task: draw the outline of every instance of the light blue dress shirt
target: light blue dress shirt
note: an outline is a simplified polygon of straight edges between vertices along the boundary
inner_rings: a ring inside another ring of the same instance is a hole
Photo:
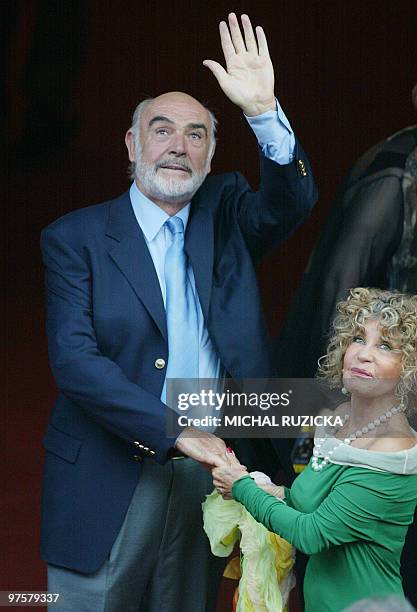
[[[272,110],[255,117],[245,117],[257,137],[258,143],[264,155],[282,166],[293,161],[295,145],[295,138],[293,130],[277,99],[276,101],[276,111]]]
[[[172,235],[165,223],[169,215],[140,192],[137,186],[134,182],[130,189],[130,197],[135,215],[144,235],[158,278],[164,304],[166,304],[166,290],[164,270],[166,252],[172,242]],[[198,327],[199,349],[199,378],[217,378],[221,376],[221,368],[220,361],[210,339],[205,323],[199,299],[196,293],[196,285],[193,271],[191,265],[188,265],[188,273],[192,289],[196,298]],[[189,203],[175,215],[182,219],[185,233],[191,208]]]
[[[164,272],[165,254],[171,243],[172,239],[171,233],[164,224],[170,216],[140,192],[134,181],[129,192],[135,216],[144,235],[158,278],[164,304],[166,300],[166,292]],[[282,165],[290,163],[293,159],[295,143],[294,133],[277,100],[277,111],[269,111],[256,117],[246,117],[257,138],[260,147],[265,156]],[[214,379],[223,377],[223,367],[210,339],[197,293],[194,275],[191,265],[188,266],[188,273],[192,288],[196,297],[198,322],[199,346],[199,379]],[[190,202],[176,214],[183,220],[185,232],[186,230],[190,209]]]

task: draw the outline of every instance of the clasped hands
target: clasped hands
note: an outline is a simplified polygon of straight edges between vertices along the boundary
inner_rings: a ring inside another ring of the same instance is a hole
[[[205,433],[194,427],[188,427],[178,436],[175,446],[181,452],[202,464],[205,468],[211,471],[213,478],[213,484],[222,496],[228,499],[231,499],[231,490],[234,482],[239,478],[248,474],[246,467],[239,462],[232,450],[227,448],[224,441],[213,434]]]
[[[231,491],[234,484],[238,479],[248,475],[247,468],[239,462],[233,451],[227,447],[223,440],[212,434],[203,432],[193,427],[187,427],[180,435],[177,440],[175,446],[179,451],[201,463],[205,468],[211,471],[213,479],[213,483],[215,487],[224,499],[232,499]],[[258,486],[265,491],[283,500],[284,494],[283,487],[272,484],[265,484],[257,482]]]
[[[232,449],[227,449],[225,459],[222,465],[212,468],[213,483],[215,487],[224,499],[232,499],[232,489],[235,482],[241,478],[248,475],[246,467],[241,464],[235,455]],[[251,475],[254,479],[257,486],[269,494],[282,500],[285,496],[284,487],[273,484],[266,475],[260,472],[253,472]]]

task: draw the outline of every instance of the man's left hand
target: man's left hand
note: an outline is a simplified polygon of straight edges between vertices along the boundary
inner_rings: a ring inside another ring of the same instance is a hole
[[[230,100],[241,108],[246,116],[255,116],[276,108],[274,93],[274,72],[268,49],[265,33],[260,26],[256,26],[256,39],[249,17],[244,14],[241,18],[244,34],[244,39],[235,13],[231,13],[228,18],[228,24],[223,20],[219,26],[221,42],[226,65],[226,71],[218,62],[211,60],[206,60],[202,63],[211,70],[223,91]]]
[[[184,454],[201,463],[204,467],[209,468],[222,465],[226,460],[226,446],[223,440],[212,434],[204,432],[191,426],[183,430],[175,442],[175,448]]]

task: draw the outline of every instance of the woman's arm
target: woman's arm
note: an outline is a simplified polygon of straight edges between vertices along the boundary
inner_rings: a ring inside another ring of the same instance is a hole
[[[315,554],[332,546],[340,545],[359,540],[370,541],[375,540],[380,521],[393,512],[395,504],[398,500],[366,486],[365,482],[354,482],[350,479],[342,479],[314,512],[308,514],[297,511],[259,488],[250,477],[242,477],[233,484],[232,492],[233,498],[243,504],[256,520],[291,543],[298,549],[307,554]]]

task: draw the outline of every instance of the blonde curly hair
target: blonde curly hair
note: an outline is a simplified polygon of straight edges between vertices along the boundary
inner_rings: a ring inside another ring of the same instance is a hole
[[[342,383],[343,360],[347,348],[357,333],[364,328],[367,319],[377,319],[381,328],[381,335],[383,339],[399,347],[394,349],[400,351],[402,355],[402,371],[396,393],[404,401],[413,397],[415,403],[417,388],[417,296],[373,288],[366,288],[358,287],[351,290],[347,300],[339,302],[336,308],[338,313],[333,323],[333,334],[330,339],[327,349],[327,353],[319,359],[319,367],[317,375],[327,381],[331,387],[340,387]]]

